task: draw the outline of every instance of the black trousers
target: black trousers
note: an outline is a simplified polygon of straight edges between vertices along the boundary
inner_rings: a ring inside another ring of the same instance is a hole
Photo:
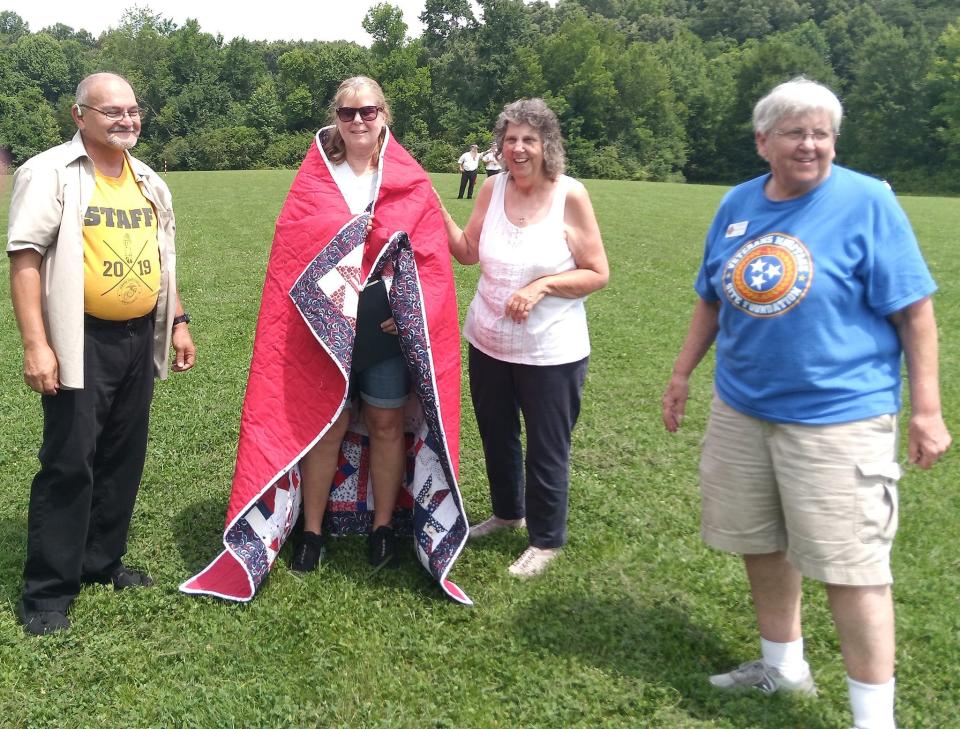
[[[27,555],[24,571],[23,603],[28,610],[66,610],[79,592],[82,583],[106,578],[119,566],[126,549],[128,531],[145,459],[150,407],[154,382],[153,351],[154,319],[152,315],[127,322],[111,322],[85,317],[84,348],[84,389],[60,391],[56,396],[42,396],[44,418],[43,441],[39,454],[40,468],[32,483],[28,516]]]
[[[464,191],[468,186],[467,195],[468,199],[472,198],[472,195],[477,177],[477,170],[471,171],[463,171],[461,174],[461,180],[458,195],[458,199],[463,198]]]
[[[493,513],[504,520],[526,517],[530,545],[541,548],[556,548],[566,544],[569,485],[569,462],[572,432],[580,412],[581,399],[589,358],[568,364],[545,366],[514,364],[492,358],[470,345],[469,366],[471,395],[483,445]],[[520,412],[526,432],[526,460],[520,440]]]

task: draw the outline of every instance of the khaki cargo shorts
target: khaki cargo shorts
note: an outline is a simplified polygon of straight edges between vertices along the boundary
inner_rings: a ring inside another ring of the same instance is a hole
[[[757,419],[734,410],[715,396],[701,454],[701,534],[706,543],[717,549],[742,554],[765,554],[781,551],[804,576],[830,584],[864,586],[891,584],[890,551],[898,523],[898,480],[902,472],[897,461],[897,416],[883,415],[847,423],[824,425],[783,424]]]

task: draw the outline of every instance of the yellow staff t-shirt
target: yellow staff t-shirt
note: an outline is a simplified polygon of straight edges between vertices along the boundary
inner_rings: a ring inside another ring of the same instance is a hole
[[[126,160],[121,175],[114,178],[95,172],[95,191],[84,216],[84,298],[85,312],[97,318],[111,320],[127,320],[148,314],[155,308],[160,288],[161,273],[156,214],[151,204],[143,195]]]

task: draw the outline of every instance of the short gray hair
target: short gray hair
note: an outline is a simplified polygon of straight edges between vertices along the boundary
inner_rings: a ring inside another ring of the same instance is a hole
[[[782,118],[800,116],[818,111],[825,111],[830,119],[832,130],[835,134],[839,134],[843,111],[841,103],[835,94],[825,86],[802,76],[798,76],[777,86],[756,104],[753,111],[753,131],[767,135]]]
[[[75,99],[75,103],[83,105],[88,104],[91,87],[98,81],[108,76],[116,78],[124,82],[132,89],[132,85],[129,80],[120,74],[109,72],[98,72],[89,75],[82,79],[76,88]]]
[[[547,177],[552,180],[556,178],[565,171],[565,155],[560,125],[556,115],[540,97],[531,99],[523,99],[507,104],[497,119],[494,130],[495,143],[498,158],[502,156],[503,143],[508,124],[527,124],[534,128],[541,138],[544,149],[544,170]]]

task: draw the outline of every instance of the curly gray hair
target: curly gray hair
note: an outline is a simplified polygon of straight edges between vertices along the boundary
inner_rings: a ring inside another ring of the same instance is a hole
[[[506,105],[497,120],[494,129],[495,144],[498,158],[502,158],[503,141],[509,124],[527,124],[534,128],[540,136],[544,149],[544,172],[549,179],[554,180],[565,171],[565,155],[560,125],[556,115],[540,97],[531,99],[521,99]]]

